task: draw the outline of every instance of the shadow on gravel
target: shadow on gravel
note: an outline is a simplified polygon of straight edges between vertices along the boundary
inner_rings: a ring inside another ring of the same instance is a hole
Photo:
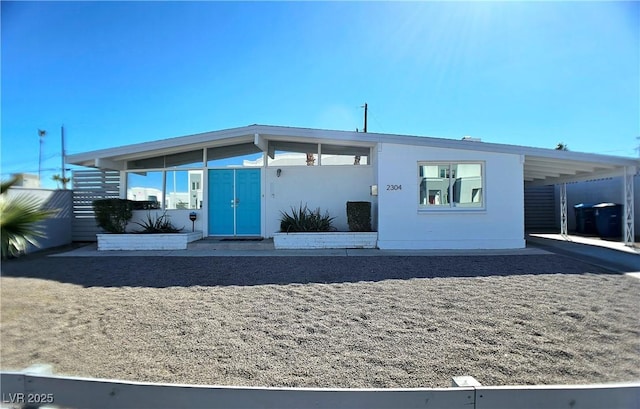
[[[527,255],[523,256],[490,256],[368,257],[141,257],[98,257],[94,258],[76,257],[41,257],[12,260],[2,263],[2,275],[6,277],[18,277],[44,279],[90,287],[146,287],[161,288],[177,286],[248,286],[274,284],[340,283],[397,279],[500,276],[554,274],[582,274],[587,273],[614,274],[604,269],[560,255]]]

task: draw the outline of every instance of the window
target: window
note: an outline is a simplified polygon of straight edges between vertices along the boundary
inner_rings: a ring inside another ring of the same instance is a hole
[[[278,166],[318,166],[318,144],[294,142],[275,141],[269,143],[268,154],[269,159],[267,163],[269,167]]]
[[[249,167],[261,167],[263,163],[263,152],[252,143],[244,143],[235,145],[216,147],[207,149],[207,167],[236,167],[240,166]]]
[[[159,171],[152,172],[145,172],[133,173],[131,172],[127,174],[127,199],[139,202],[141,202],[139,207],[145,209],[160,209],[162,205],[159,200],[162,196],[163,191],[162,188],[163,172]]]
[[[425,209],[476,208],[484,208],[483,164],[479,163],[427,163],[421,162],[418,164],[419,170],[419,207]]]
[[[185,152],[168,155],[136,160],[130,161],[127,162],[127,169],[140,169],[163,168],[179,168],[202,167],[203,161],[203,149]]]
[[[170,170],[166,171],[127,172],[127,199],[139,202],[134,208],[139,209],[163,209],[167,210],[178,209],[198,209],[202,207],[203,198],[202,183],[204,173],[200,170]]]
[[[335,145],[321,144],[321,166],[340,165],[365,165],[369,164],[370,147],[360,147]]]
[[[175,170],[177,171],[166,171],[165,194],[165,209],[198,209],[202,207],[203,195],[201,187],[203,172],[199,170]]]

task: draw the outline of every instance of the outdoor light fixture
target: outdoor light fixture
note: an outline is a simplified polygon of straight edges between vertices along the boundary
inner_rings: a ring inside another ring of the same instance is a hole
[[[277,169],[276,173],[278,178],[279,176],[280,178],[282,171],[282,169]]]
[[[190,211],[189,218],[192,222],[192,232],[195,231],[195,222],[197,218],[197,213],[195,212],[191,212]]]

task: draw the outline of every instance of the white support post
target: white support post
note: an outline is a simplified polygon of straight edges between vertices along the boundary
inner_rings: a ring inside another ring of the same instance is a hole
[[[560,197],[561,229],[561,235],[566,239],[568,234],[567,221],[567,200],[566,187],[566,183],[562,183],[560,186]]]
[[[635,232],[634,225],[634,181],[635,169],[630,167],[625,167],[623,182],[624,184],[624,200],[623,217],[624,229],[623,233],[625,246],[634,247]]]

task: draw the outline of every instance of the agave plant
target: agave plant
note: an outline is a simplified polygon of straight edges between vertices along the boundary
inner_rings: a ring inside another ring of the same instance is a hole
[[[144,229],[138,233],[146,233],[150,234],[157,233],[177,233],[183,230],[182,228],[178,228],[173,225],[165,211],[162,215],[156,216],[155,218],[149,213],[147,214],[147,218],[141,222],[134,222],[138,225]]]
[[[27,194],[23,194],[13,197],[8,197],[7,191],[18,179],[14,178],[9,181],[1,183],[0,190],[0,239],[1,255],[3,259],[10,257],[16,256],[25,251],[29,243],[38,246],[37,238],[42,238],[46,237],[45,233],[41,230],[37,223],[57,213],[57,211],[52,209],[41,209],[42,201],[37,198]]]
[[[330,217],[328,211],[321,215],[320,207],[314,210],[310,210],[305,203],[305,205],[300,204],[298,208],[291,207],[291,214],[285,212],[281,212],[281,232],[324,232],[334,230],[333,223],[334,217]]]

